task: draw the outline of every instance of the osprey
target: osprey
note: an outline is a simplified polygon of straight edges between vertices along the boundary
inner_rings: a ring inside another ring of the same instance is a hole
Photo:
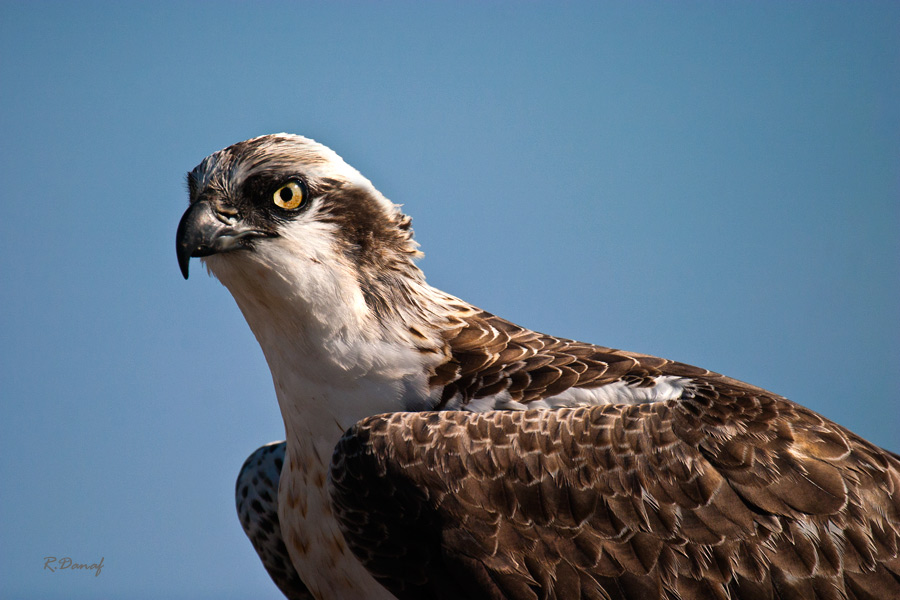
[[[210,155],[188,174],[190,204],[177,229],[177,257],[186,278],[190,256],[198,257],[231,292],[266,355],[285,426],[286,442],[261,447],[243,466],[236,489],[240,520],[277,585],[291,598],[505,598],[620,599],[900,598],[900,458],[801,406],[766,390],[680,362],[550,336],[523,328],[429,286],[414,261],[419,255],[408,217],[330,149],[300,136],[277,134],[244,141]]]

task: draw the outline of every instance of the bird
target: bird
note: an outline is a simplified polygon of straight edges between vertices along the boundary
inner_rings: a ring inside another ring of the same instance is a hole
[[[522,327],[429,285],[415,261],[421,256],[408,216],[330,148],[302,136],[281,133],[245,140],[209,155],[186,176],[190,202],[176,229],[176,257],[185,279],[194,256],[230,291],[266,357],[285,428],[285,441],[261,447],[245,462],[235,488],[240,521],[274,581],[288,598],[443,599],[837,599],[900,598],[900,458],[800,404],[754,385],[677,361],[551,336]]]

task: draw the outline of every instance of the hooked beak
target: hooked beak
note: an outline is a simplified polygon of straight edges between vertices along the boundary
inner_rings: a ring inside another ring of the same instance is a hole
[[[190,205],[180,220],[176,235],[176,250],[179,267],[186,280],[189,274],[189,262],[191,257],[201,257],[248,247],[248,240],[264,237],[272,237],[271,233],[252,228],[240,222],[236,216],[218,211],[213,203],[207,200],[201,200]]]

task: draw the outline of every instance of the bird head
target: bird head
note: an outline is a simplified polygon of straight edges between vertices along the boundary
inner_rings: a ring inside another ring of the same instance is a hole
[[[241,251],[245,258],[268,246],[276,245],[285,251],[290,244],[307,247],[306,258],[312,258],[326,244],[357,265],[390,261],[392,253],[414,257],[416,253],[409,218],[377,191],[368,180],[328,148],[305,137],[276,133],[241,142],[210,155],[187,175],[190,205],[179,223],[176,243],[178,260],[183,276],[187,278],[190,257],[207,257]]]
[[[190,203],[178,226],[176,244],[178,262],[183,276],[187,279],[190,257],[201,257],[209,269],[231,291],[240,304],[251,301],[266,303],[259,290],[262,286],[279,298],[296,297],[331,302],[363,303],[371,311],[387,310],[397,287],[394,280],[420,279],[421,273],[412,261],[420,254],[412,237],[411,220],[374,188],[372,184],[332,150],[309,139],[297,135],[275,134],[240,142],[208,156],[187,175]]]

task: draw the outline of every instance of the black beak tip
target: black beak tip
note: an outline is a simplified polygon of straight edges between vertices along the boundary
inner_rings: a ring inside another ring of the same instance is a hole
[[[183,250],[179,247],[177,250],[178,256],[178,263],[182,274],[184,279],[187,280],[189,276],[189,267],[190,255],[181,251]]]
[[[176,235],[176,252],[178,264],[184,279],[187,280],[189,275],[189,264],[192,253],[192,246],[197,245],[193,238],[197,237],[192,228],[194,210],[193,205],[185,212],[178,225]]]

